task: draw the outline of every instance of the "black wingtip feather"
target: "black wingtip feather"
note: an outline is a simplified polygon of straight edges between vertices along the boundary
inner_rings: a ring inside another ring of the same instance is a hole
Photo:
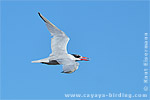
[[[38,12],[39,16],[43,19],[44,22],[46,22],[43,18],[40,12]]]
[[[63,73],[64,73],[64,71],[60,72]]]
[[[38,12],[38,13],[40,17],[40,12]]]

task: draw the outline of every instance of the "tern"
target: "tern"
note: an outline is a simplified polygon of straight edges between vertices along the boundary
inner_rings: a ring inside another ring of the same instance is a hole
[[[39,15],[45,23],[48,29],[51,34],[51,36],[54,36],[51,39],[51,46],[52,52],[49,56],[49,57],[42,59],[34,61],[31,62],[34,63],[41,63],[51,65],[63,65],[63,69],[62,73],[70,73],[74,72],[78,69],[79,63],[76,61],[89,61],[89,58],[80,56],[81,55],[75,54],[68,54],[67,51],[67,46],[69,39],[69,38],[64,32],[59,29],[53,24],[49,21],[43,16],[42,16],[40,12],[38,12]]]

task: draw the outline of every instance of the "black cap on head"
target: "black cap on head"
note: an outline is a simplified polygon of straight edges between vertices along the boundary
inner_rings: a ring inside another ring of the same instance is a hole
[[[80,58],[82,56],[75,54],[70,54],[72,55],[76,58]]]

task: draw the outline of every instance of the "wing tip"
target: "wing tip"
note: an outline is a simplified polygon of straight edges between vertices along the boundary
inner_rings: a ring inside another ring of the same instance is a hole
[[[70,74],[74,72],[75,71],[69,71],[67,72],[63,71],[60,73],[63,73]]]
[[[40,12],[38,12],[38,15],[41,16]]]
[[[63,73],[64,73],[64,71],[60,72]]]
[[[39,16],[43,19],[44,22],[46,22],[40,12],[38,12]]]

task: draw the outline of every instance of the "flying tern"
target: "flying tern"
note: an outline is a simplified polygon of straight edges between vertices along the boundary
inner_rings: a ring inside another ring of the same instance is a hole
[[[51,36],[54,36],[51,39],[51,46],[52,52],[49,56],[49,57],[42,59],[34,61],[31,62],[34,63],[41,63],[51,65],[63,65],[63,69],[62,73],[71,73],[77,70],[79,65],[80,64],[76,61],[89,61],[89,58],[80,56],[81,55],[73,54],[68,54],[67,51],[67,46],[69,39],[69,38],[64,32],[59,29],[53,24],[49,21],[43,16],[38,12],[39,15],[45,23],[48,29],[51,34]]]

